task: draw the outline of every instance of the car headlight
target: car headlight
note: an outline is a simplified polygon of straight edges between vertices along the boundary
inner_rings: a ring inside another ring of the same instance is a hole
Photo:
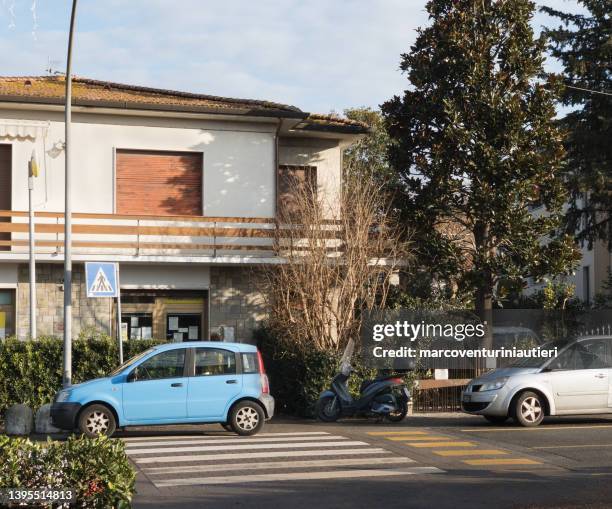
[[[71,393],[71,391],[69,390],[63,390],[59,392],[56,399],[56,402],[64,402],[68,400]]]
[[[482,385],[479,391],[480,392],[495,390],[501,389],[506,383],[509,378],[510,377],[504,377],[496,379],[490,381],[483,384]]]

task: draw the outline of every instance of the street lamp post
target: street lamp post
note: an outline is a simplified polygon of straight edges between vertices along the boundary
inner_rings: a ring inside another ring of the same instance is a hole
[[[64,316],[63,387],[71,386],[72,374],[72,239],[72,222],[71,183],[71,122],[72,82],[71,68],[72,64],[72,48],[77,6],[78,0],[73,0],[72,4],[67,54],[65,83],[66,87],[65,92],[65,196],[64,235],[64,254],[65,258],[64,269]]]

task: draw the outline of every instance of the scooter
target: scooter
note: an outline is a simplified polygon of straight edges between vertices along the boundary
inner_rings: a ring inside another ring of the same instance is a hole
[[[410,394],[403,379],[395,375],[380,377],[373,380],[365,380],[361,385],[359,398],[355,401],[348,390],[347,383],[353,370],[350,361],[354,348],[354,343],[351,338],[343,354],[340,365],[340,372],[333,378],[330,389],[321,393],[317,406],[317,414],[320,420],[327,422],[336,422],[340,417],[359,416],[374,416],[394,422],[399,422],[404,419],[408,411],[408,403],[410,399]]]

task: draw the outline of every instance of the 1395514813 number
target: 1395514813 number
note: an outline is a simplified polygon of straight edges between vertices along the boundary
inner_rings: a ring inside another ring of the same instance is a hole
[[[18,503],[71,502],[75,502],[76,490],[67,488],[60,488],[56,489],[48,488],[35,489],[25,488],[5,488],[0,490],[0,504]]]

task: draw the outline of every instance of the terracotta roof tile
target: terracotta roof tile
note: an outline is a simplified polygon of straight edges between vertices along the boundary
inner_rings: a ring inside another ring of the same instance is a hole
[[[367,124],[333,115],[308,114],[296,107],[269,101],[230,98],[110,82],[78,77],[73,77],[73,104],[80,105],[118,107],[136,109],[151,109],[171,111],[202,111],[224,113],[240,113],[267,116],[281,116],[301,119],[301,130],[318,130],[357,133],[367,132]],[[15,77],[0,77],[0,102],[7,101],[17,102],[21,100],[41,103],[62,104],[65,96],[65,78],[61,76],[17,76]]]
[[[302,113],[298,107],[267,101],[230,98],[130,85],[84,78],[73,77],[73,97],[76,104],[80,100],[96,103],[124,103],[134,106],[149,104],[164,106],[185,106],[204,107],[221,110],[230,109],[256,110],[263,111],[269,110]],[[63,76],[39,76],[29,77],[0,77],[0,100],[4,97],[16,97],[63,100],[65,96],[65,80]]]
[[[336,114],[330,114],[326,115],[320,114],[310,114],[306,120],[310,123],[331,126],[346,126],[362,128],[367,130],[370,127],[365,123],[360,121],[349,119],[345,117],[342,117]]]

